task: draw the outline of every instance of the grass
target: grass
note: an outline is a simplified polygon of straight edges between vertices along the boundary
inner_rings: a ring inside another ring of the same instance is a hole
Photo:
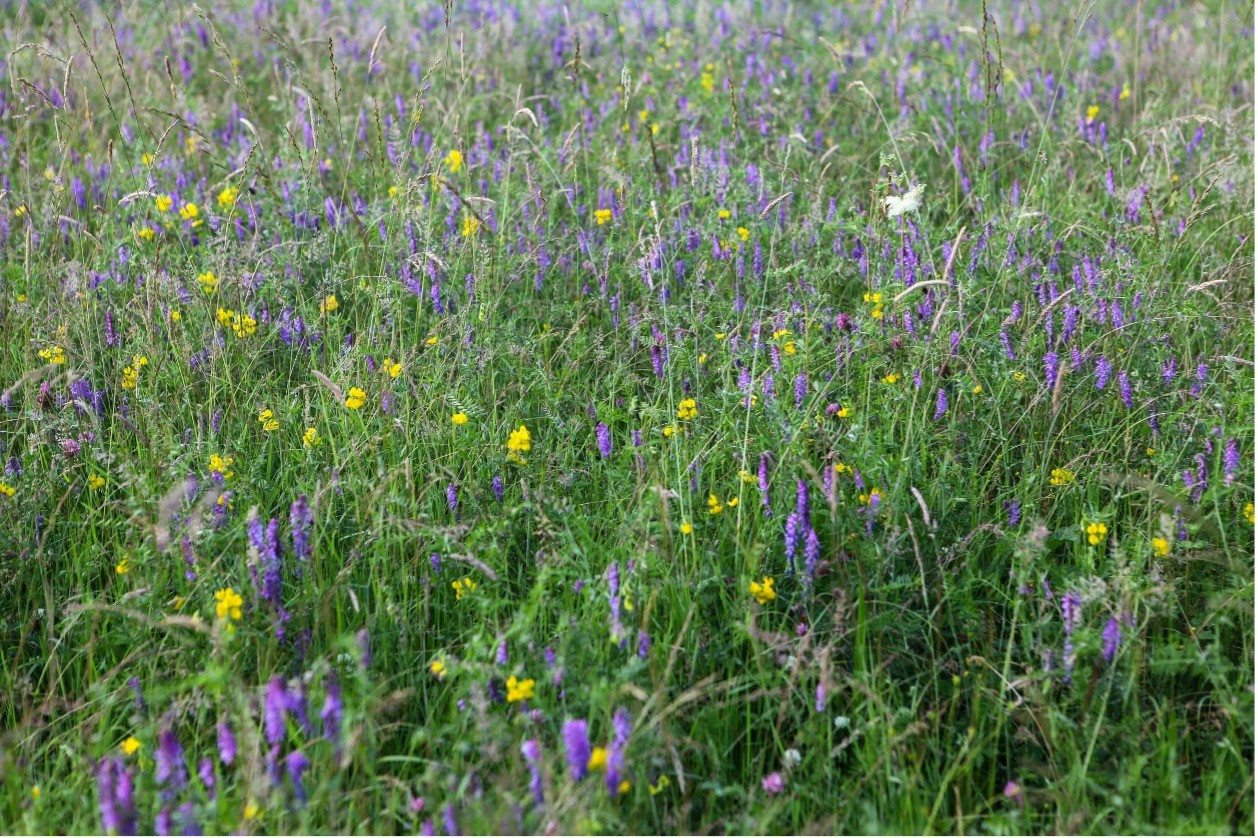
[[[376,0],[346,11],[282,2],[160,9],[137,3],[7,6],[0,118],[0,456],[0,823],[8,833],[164,832],[1001,833],[1253,833],[1253,11],[1226,1],[1170,10],[1139,4],[524,4],[399,5]]]

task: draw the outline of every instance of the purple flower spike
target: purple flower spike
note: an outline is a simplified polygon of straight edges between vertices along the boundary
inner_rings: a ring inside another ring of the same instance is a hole
[[[574,782],[586,777],[591,751],[588,735],[588,723],[583,718],[565,721],[563,728],[563,737],[565,745],[566,757],[570,775]]]

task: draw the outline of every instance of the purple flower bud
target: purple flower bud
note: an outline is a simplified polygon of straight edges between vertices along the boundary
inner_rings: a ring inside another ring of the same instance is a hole
[[[1118,380],[1121,399],[1126,407],[1130,409],[1134,407],[1134,402],[1131,383],[1127,371],[1124,370],[1119,373]]]
[[[1049,389],[1053,389],[1056,385],[1059,363],[1059,358],[1056,352],[1048,352],[1044,357],[1044,362],[1046,385]]]
[[[492,489],[495,496],[499,503],[503,502],[504,490],[503,481],[501,477],[496,475],[492,481]]]
[[[309,535],[312,522],[312,514],[305,494],[300,494],[290,507],[290,525],[294,548],[294,554],[299,561],[305,561],[309,556]]]
[[[601,457],[605,459],[610,457],[612,453],[612,444],[610,432],[608,427],[604,422],[599,422],[596,426],[595,431],[597,443]]]
[[[323,735],[326,740],[333,743],[338,753],[340,749],[340,732],[344,713],[344,709],[339,682],[332,673],[327,678],[325,700],[324,705],[320,713],[320,718],[323,724]]]
[[[796,410],[801,409],[806,398],[807,392],[808,381],[806,373],[802,372],[796,377],[794,388]]]
[[[948,408],[948,401],[946,392],[942,387],[937,392],[936,408],[934,420],[939,421],[945,414]]]

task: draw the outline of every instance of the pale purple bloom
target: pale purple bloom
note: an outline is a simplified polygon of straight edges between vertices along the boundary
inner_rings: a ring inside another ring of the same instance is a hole
[[[945,414],[948,408],[948,401],[945,389],[941,388],[937,391],[936,408],[934,419],[935,421],[939,421]]]
[[[1054,388],[1057,380],[1059,361],[1058,353],[1052,352],[1048,352],[1044,357],[1044,363],[1046,384],[1049,389]]]
[[[530,790],[533,794],[536,803],[540,804],[544,802],[543,783],[540,762],[541,755],[539,739],[530,739],[521,744],[521,752],[529,766],[530,774]]]
[[[284,735],[286,727],[286,719],[289,703],[285,682],[282,678],[276,677],[269,682],[264,701],[264,712],[263,716],[265,736],[268,744],[276,745]]]
[[[1120,395],[1125,406],[1130,409],[1134,407],[1134,403],[1131,383],[1127,371],[1124,370],[1119,373],[1118,379]]]
[[[1096,385],[1097,389],[1104,389],[1110,380],[1112,375],[1112,365],[1103,354],[1097,361],[1095,373],[1096,377]]]
[[[610,432],[606,423],[599,422],[595,429],[597,444],[601,457],[605,459],[610,457],[612,453],[612,444]]]
[[[173,794],[184,788],[188,778],[188,770],[184,758],[184,751],[173,731],[169,728],[163,728],[159,734],[158,746],[155,753],[155,779],[158,784],[167,787],[167,791]]]
[[[230,766],[234,762],[237,752],[236,740],[226,720],[222,720],[217,723],[217,742],[221,763],[226,766]]]
[[[501,477],[496,475],[492,480],[491,486],[494,494],[499,503],[503,502],[504,490],[503,481]]]
[[[306,793],[303,782],[303,777],[310,764],[309,760],[299,749],[289,753],[285,761],[287,773],[292,784],[296,799],[301,803],[306,803]]]
[[[312,522],[312,515],[306,495],[300,493],[290,508],[290,525],[294,548],[294,554],[299,561],[305,561],[309,556],[309,535]]]

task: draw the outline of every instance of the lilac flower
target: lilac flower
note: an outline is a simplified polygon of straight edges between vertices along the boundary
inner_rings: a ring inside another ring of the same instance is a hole
[[[307,797],[303,782],[303,776],[310,764],[309,759],[299,750],[295,750],[289,753],[285,761],[287,773],[294,790],[295,796],[299,802],[305,804]]]
[[[1134,403],[1131,383],[1127,371],[1124,370],[1119,373],[1118,379],[1120,395],[1125,406],[1129,409],[1134,408]]]
[[[1230,486],[1234,480],[1236,473],[1240,467],[1240,454],[1238,442],[1236,438],[1229,438],[1226,442],[1223,458],[1224,472],[1225,472],[1224,483],[1225,486]]]
[[[583,719],[572,719],[565,721],[563,727],[563,737],[565,744],[566,758],[571,778],[576,782],[586,777],[591,751],[588,735],[588,722]]]
[[[792,567],[794,558],[798,545],[801,522],[798,513],[793,512],[788,516],[785,524],[784,539],[785,556]]]
[[[214,788],[215,790],[216,781],[212,758],[206,757],[201,759],[198,765],[198,776],[206,790],[210,799],[213,800],[215,796]]]
[[[320,713],[320,718],[323,724],[323,737],[334,745],[339,755],[340,747],[340,732],[344,714],[344,709],[339,682],[333,673],[328,675],[326,683],[326,691],[324,705]]]
[[[801,409],[806,398],[807,392],[808,381],[806,373],[801,372],[796,378],[794,388],[795,402],[796,410]]]
[[[529,766],[530,774],[530,790],[533,794],[536,803],[540,805],[544,802],[544,795],[540,760],[541,756],[539,740],[534,738],[525,741],[521,746],[521,752]]]
[[[1046,385],[1049,389],[1053,389],[1056,385],[1059,363],[1059,358],[1056,352],[1048,352],[1044,357],[1044,362]]]
[[[646,659],[650,650],[651,640],[648,632],[644,629],[640,629],[638,636],[638,656],[642,659]]]
[[[502,503],[504,495],[504,487],[502,477],[496,475],[493,479],[491,485],[494,494],[499,503]]]
[[[618,563],[614,562],[609,566],[607,572],[609,587],[609,599],[610,621],[613,638],[618,641],[625,635],[625,629],[621,620],[621,604],[619,596],[619,572]]]
[[[940,388],[937,393],[936,408],[934,420],[939,421],[945,414],[948,408],[948,401],[945,389]]]
[[[290,508],[290,525],[294,548],[294,554],[299,561],[305,561],[309,556],[309,535],[312,522],[312,515],[306,495],[300,493]]]
[[[226,766],[230,766],[234,762],[237,752],[237,745],[233,734],[226,720],[220,720],[217,725],[217,742],[221,763]]]
[[[817,565],[820,557],[821,547],[816,531],[810,527],[806,536],[804,553],[805,557],[805,574],[809,580],[815,578]]]
[[[1106,663],[1112,662],[1123,636],[1121,626],[1117,618],[1111,615],[1102,633],[1103,647],[1103,657]]]
[[[265,736],[268,744],[275,745],[283,738],[286,727],[286,720],[289,704],[285,680],[277,676],[269,682],[264,702],[264,726]]]
[[[758,482],[762,497],[762,504],[766,517],[771,515],[769,492],[768,463],[769,452],[763,452],[760,456],[757,476]]]
[[[624,765],[624,750],[632,730],[632,717],[626,708],[620,706],[615,712],[613,718],[613,725],[614,737],[608,749],[605,779],[609,793],[614,796],[618,793]]]
[[[98,800],[102,823],[105,832],[117,835],[136,835],[137,829],[134,802],[134,785],[132,771],[119,757],[106,757],[99,762],[97,768]]]
[[[815,710],[819,713],[824,712],[826,708],[828,696],[828,690],[824,682],[820,682],[817,686],[815,694]]]
[[[1097,389],[1104,389],[1110,380],[1112,373],[1112,365],[1103,354],[1097,361],[1095,372]]]
[[[609,429],[606,423],[600,422],[596,425],[595,431],[597,443],[601,457],[605,459],[610,457],[612,453],[612,443]]]
[[[452,836],[456,836],[461,834],[457,823],[455,807],[451,804],[445,807],[442,814],[444,827],[447,835]]]
[[[184,788],[188,779],[188,771],[184,758],[184,751],[173,731],[169,728],[163,728],[159,734],[158,746],[155,755],[155,779],[158,784],[166,787],[166,793],[173,794]]]

